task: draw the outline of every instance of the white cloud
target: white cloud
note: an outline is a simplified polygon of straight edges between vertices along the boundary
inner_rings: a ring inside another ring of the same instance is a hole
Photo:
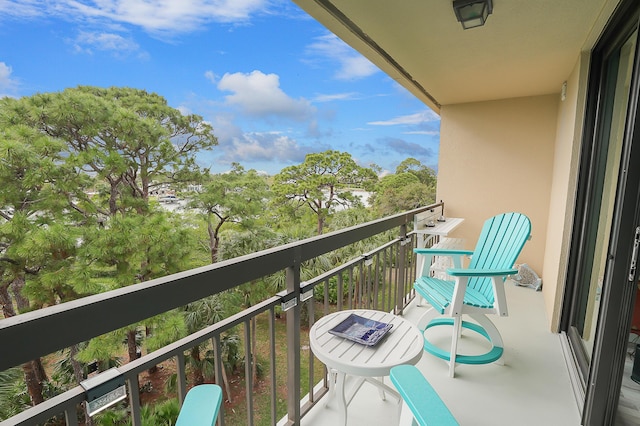
[[[125,57],[131,55],[135,55],[143,59],[148,57],[147,53],[140,50],[140,46],[134,41],[117,34],[102,32],[89,32],[81,31],[73,42],[77,52],[93,54],[95,50],[111,52],[115,57]]]
[[[241,162],[252,162],[263,161],[293,163],[303,161],[306,154],[312,151],[314,147],[302,146],[294,139],[278,132],[256,132],[254,133],[247,133],[234,137],[228,141],[223,141],[219,146],[225,153],[222,160]]]
[[[246,22],[251,15],[266,9],[268,5],[268,0],[160,0],[156,1],[144,0],[95,0],[91,1],[71,0],[50,0],[46,2],[39,0],[0,0],[0,16],[10,16],[20,18],[28,17],[57,15],[71,20],[107,20],[139,26],[152,33],[182,33],[191,31],[211,22],[226,23]]]
[[[175,108],[184,116],[187,116],[193,113],[191,109],[188,107],[184,105],[181,105]]]
[[[205,72],[205,78],[211,82],[212,83],[216,84],[218,78],[216,74],[209,70]]]
[[[408,115],[395,117],[389,120],[379,121],[373,121],[366,124],[380,126],[405,125],[418,125],[427,122],[431,122],[438,121],[439,117],[432,110],[427,110],[417,113]]]
[[[5,63],[0,61],[0,97],[8,96],[12,96],[11,94],[15,92],[18,84],[16,80],[12,76],[12,68]]]
[[[356,99],[357,94],[354,92],[347,92],[349,93],[326,94],[320,94],[316,96],[313,100],[316,102],[329,102],[339,100],[349,100]]]
[[[275,74],[265,74],[260,71],[254,71],[247,74],[242,73],[224,74],[218,83],[217,88],[222,91],[233,92],[224,98],[227,104],[238,108],[243,113],[250,116],[266,118],[275,116],[301,121],[309,119],[316,111],[309,101],[303,98],[295,99],[288,96],[280,87],[279,76]]]
[[[342,41],[336,36],[332,34],[328,34],[316,38],[314,43],[307,47],[307,55],[315,58],[311,61],[326,60],[338,63],[338,68],[333,77],[342,80],[354,80],[367,77],[379,71],[377,67],[368,60]]]
[[[379,142],[394,152],[405,155],[410,155],[414,157],[435,158],[436,156],[433,150],[420,144],[409,142],[403,139],[387,137],[379,139]]]
[[[219,22],[228,23],[245,21],[254,13],[266,7],[267,0],[162,0],[158,1],[140,0],[96,0],[90,4],[74,0],[59,0],[53,2],[61,12],[78,14],[82,17],[93,18],[105,18],[115,21],[139,26],[150,32],[188,32],[209,22]]]
[[[403,132],[403,134],[416,134],[421,135],[436,136],[440,134],[440,132],[436,130],[427,130],[423,131],[411,131]]]
[[[42,7],[41,0],[19,0],[15,1],[9,0],[0,0],[0,16],[5,17],[29,18],[46,15],[45,14]]]

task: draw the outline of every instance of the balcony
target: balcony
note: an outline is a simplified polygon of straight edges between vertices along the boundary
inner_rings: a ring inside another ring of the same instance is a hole
[[[436,390],[461,425],[487,426],[492,425],[556,425],[568,426],[581,424],[580,416],[561,349],[559,336],[549,332],[541,293],[507,283],[506,289],[510,315],[505,318],[492,318],[502,334],[505,344],[505,366],[493,364],[478,366],[460,364],[456,368],[456,378],[448,378],[448,364],[426,352],[417,366]],[[381,400],[375,387],[365,384],[355,396],[348,408],[348,425],[397,425],[397,413],[394,399]],[[326,408],[323,403],[317,405],[302,419],[301,424],[307,426],[325,426],[335,425],[338,414],[335,403],[330,403]],[[403,316],[415,323],[426,308],[417,306],[414,300],[404,311]],[[478,346],[486,342],[472,340],[474,336],[468,336],[468,340],[462,339],[469,353],[481,353]],[[431,334],[433,341],[438,341],[437,330],[435,334]]]
[[[442,203],[408,212],[332,233],[71,302],[0,321],[0,341],[9,343],[0,358],[0,371],[206,297],[281,271],[286,273],[286,289],[237,314],[118,368],[116,377],[126,383],[128,412],[133,425],[142,425],[141,377],[150,368],[162,363],[173,363],[177,371],[177,398],[182,401],[188,388],[185,359],[190,349],[199,344],[207,344],[213,351],[215,377],[223,377],[222,335],[232,329],[240,330],[243,354],[252,354],[251,340],[257,331],[268,336],[266,346],[258,357],[264,365],[265,375],[259,384],[253,380],[251,356],[245,356],[242,379],[232,392],[242,392],[241,402],[231,410],[224,404],[219,424],[295,424],[312,425],[335,424],[337,413],[334,404],[324,405],[327,388],[326,374],[307,346],[308,328],[316,319],[330,311],[363,307],[395,312],[414,322],[425,308],[416,305],[411,287],[417,263],[412,251],[420,236],[409,231],[415,213],[441,215]],[[529,289],[506,285],[511,316],[495,320],[505,339],[506,366],[459,366],[455,380],[448,378],[446,365],[440,360],[425,354],[418,365],[461,424],[578,425],[580,420],[558,336],[548,331],[541,294]],[[87,393],[83,387],[77,386],[3,422],[1,426],[38,424],[56,416],[68,425],[77,425]],[[303,283],[300,278],[301,264],[323,254],[353,244],[362,244],[367,238],[390,231],[395,235],[389,242]],[[397,422],[397,405],[391,397],[381,402],[376,390],[364,384],[348,408],[348,424],[388,425]],[[257,388],[266,389],[268,403],[258,407]],[[329,303],[329,282],[336,283],[336,304]],[[286,369],[276,368],[276,358],[286,357]],[[254,326],[254,318],[266,326],[266,332]],[[301,365],[308,366],[308,377],[302,377]],[[474,346],[473,338],[463,338],[463,343]],[[286,324],[277,318],[283,310]],[[284,327],[286,338],[275,330]]]

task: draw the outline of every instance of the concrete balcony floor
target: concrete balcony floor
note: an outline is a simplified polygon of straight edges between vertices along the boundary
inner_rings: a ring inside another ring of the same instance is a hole
[[[580,416],[563,354],[559,335],[550,332],[541,293],[528,288],[518,287],[507,281],[506,285],[509,313],[507,318],[490,317],[501,332],[505,346],[505,365],[457,365],[455,378],[448,378],[448,366],[444,361],[425,352],[417,365],[436,390],[461,425],[571,426],[580,424]],[[398,423],[398,406],[393,396],[381,401],[376,387],[365,383],[355,396],[347,410],[347,424],[355,426],[394,425]],[[338,413],[335,401],[330,400],[327,407],[323,400],[301,420],[302,426],[335,426],[338,422]],[[481,353],[489,345],[474,333],[466,331],[459,343],[463,353]],[[447,347],[449,327],[437,327],[428,331],[431,341],[441,347]],[[413,304],[405,312],[404,317],[415,323],[427,308]]]

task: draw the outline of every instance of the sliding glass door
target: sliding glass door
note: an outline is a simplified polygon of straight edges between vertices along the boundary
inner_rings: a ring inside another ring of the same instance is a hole
[[[638,190],[640,186],[640,139],[636,134],[638,87],[637,69],[638,7],[635,1],[625,3],[593,52],[591,67],[579,185],[562,329],[566,332],[584,395],[583,423],[587,425],[614,424],[627,345],[632,301],[635,296],[635,272],[631,265],[638,221]]]

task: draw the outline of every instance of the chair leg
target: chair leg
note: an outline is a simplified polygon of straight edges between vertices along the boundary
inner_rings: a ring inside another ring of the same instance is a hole
[[[449,363],[449,377],[453,378],[455,375],[455,371],[457,349],[457,345],[458,341],[461,331],[462,320],[461,316],[457,316],[452,319],[454,320],[452,333],[451,344],[450,356]]]
[[[411,411],[406,402],[402,401],[399,405],[400,405],[399,421],[399,426],[411,426],[418,425]]]
[[[489,336],[491,342],[494,347],[504,348],[503,340],[498,330],[491,320],[487,316],[483,314],[469,314],[470,317],[483,327]],[[504,365],[504,355],[494,362],[500,365]]]

